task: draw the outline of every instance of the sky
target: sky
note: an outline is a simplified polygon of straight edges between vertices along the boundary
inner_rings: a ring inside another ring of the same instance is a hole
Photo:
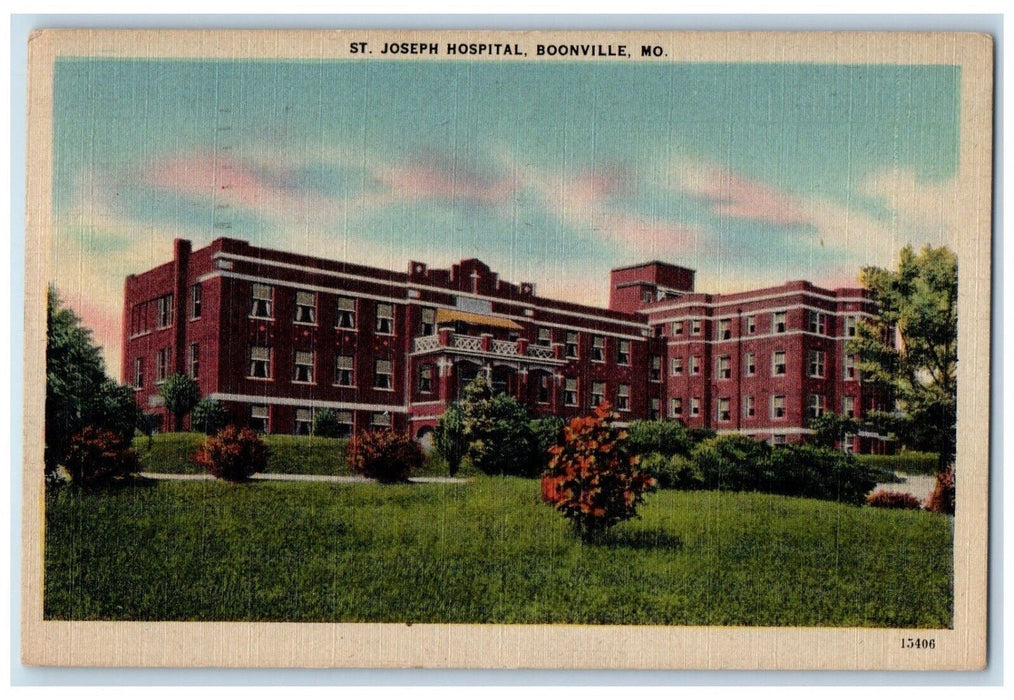
[[[958,232],[954,205],[959,149],[959,68],[948,66],[918,66],[600,62],[309,60],[305,61],[58,59],[54,95],[52,279],[63,298],[95,333],[113,377],[119,374],[123,279],[171,259],[173,238],[188,238],[196,249],[225,234],[259,245],[401,271],[414,259],[438,268],[477,256],[511,282],[534,282],[539,295],[605,306],[610,268],[658,259],[697,269],[697,291],[730,292],[805,278],[821,286],[852,286],[864,265],[892,266],[902,245],[949,245]]]

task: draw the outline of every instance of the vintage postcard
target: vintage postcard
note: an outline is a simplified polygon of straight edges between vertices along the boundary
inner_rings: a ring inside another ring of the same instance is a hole
[[[678,669],[981,669],[986,662],[993,45],[990,36],[961,33],[164,31],[41,31],[30,39],[25,367],[23,662],[34,665]]]

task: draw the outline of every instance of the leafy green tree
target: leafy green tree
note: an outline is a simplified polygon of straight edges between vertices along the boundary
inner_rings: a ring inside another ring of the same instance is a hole
[[[433,444],[435,448],[448,464],[450,476],[454,476],[458,471],[468,449],[468,443],[464,429],[465,411],[461,402],[452,402],[438,421],[433,434]]]
[[[680,423],[676,421],[633,421],[628,428],[628,443],[630,451],[634,454],[645,455],[655,453],[668,457],[675,455],[688,456],[693,446],[691,439],[686,428]]]
[[[848,435],[854,435],[859,431],[860,425],[858,421],[833,412],[825,412],[820,416],[810,420],[808,426],[813,431],[813,439],[816,444],[825,447],[833,448],[843,443]]]
[[[939,453],[941,469],[954,461],[956,439],[957,301],[957,258],[947,247],[934,248],[927,246],[917,253],[909,246],[901,250],[897,270],[870,267],[862,269],[861,280],[879,306],[878,316],[858,325],[856,338],[850,342],[849,349],[859,355],[859,366],[865,382],[884,389],[896,398],[904,419],[872,413],[867,419],[876,427],[892,430],[907,447]]]
[[[215,434],[229,423],[229,416],[227,411],[221,403],[215,400],[206,398],[198,401],[191,411],[191,427],[195,430],[199,430],[209,435]]]
[[[180,373],[174,373],[168,377],[164,383],[159,387],[159,394],[164,400],[166,409],[175,417],[174,430],[181,431],[184,416],[194,408],[200,399],[200,391],[197,382],[187,375]]]
[[[47,297],[47,341],[46,358],[47,386],[45,416],[45,467],[47,475],[55,473],[57,467],[65,461],[72,438],[89,425],[112,432],[124,439],[129,439],[134,432],[138,415],[131,388],[119,385],[107,377],[99,348],[94,343],[91,331],[82,325],[79,317],[63,305],[54,287],[50,286]]]

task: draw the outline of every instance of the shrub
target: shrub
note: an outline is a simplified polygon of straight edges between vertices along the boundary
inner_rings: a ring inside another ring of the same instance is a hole
[[[591,416],[572,419],[565,428],[563,444],[550,448],[551,460],[542,478],[542,497],[571,521],[582,540],[589,541],[612,525],[635,516],[637,506],[643,502],[645,493],[655,489],[655,479],[638,467],[638,458],[629,454],[626,443],[626,433],[611,426],[616,415],[611,414],[609,405],[603,402]]]
[[[931,475],[936,473],[939,468],[939,457],[937,453],[905,451],[895,455],[857,455],[858,460],[870,467],[874,467],[883,471],[898,472],[906,474],[920,474]]]
[[[692,453],[692,458],[699,471],[702,483],[706,488],[736,491],[765,490],[762,486],[767,479],[761,472],[770,466],[768,460],[771,450],[768,444],[744,435],[732,434],[707,439],[696,446]]]
[[[761,471],[764,480],[759,489],[772,493],[834,501],[861,506],[878,481],[876,472],[857,461],[853,456],[835,449],[802,444],[780,446],[771,451],[767,464]]]
[[[418,443],[408,437],[390,430],[364,432],[350,441],[348,449],[348,465],[355,472],[383,483],[393,483],[406,481],[410,472],[421,468],[423,463],[423,453]]]
[[[531,420],[528,425],[532,437],[531,471],[531,475],[540,475],[548,465],[550,456],[549,449],[562,443],[565,423],[562,419],[556,416],[548,416]]]
[[[889,509],[893,509],[916,510],[921,508],[921,504],[917,498],[909,493],[880,490],[869,495],[866,500],[867,504],[873,507]]]
[[[265,443],[249,428],[238,428],[234,426],[227,426],[204,442],[194,457],[194,461],[206,468],[208,472],[217,478],[229,481],[238,482],[247,480],[251,474],[264,471],[267,465],[268,449]]]
[[[955,515],[955,475],[953,467],[948,468],[936,474],[936,482],[934,490],[925,504],[926,510],[937,513],[949,515]]]
[[[644,455],[655,453],[668,457],[675,455],[689,456],[693,445],[686,429],[681,423],[674,421],[633,421],[628,430],[628,444],[630,450],[633,454]]]
[[[315,436],[328,438],[343,438],[348,437],[349,431],[349,424],[341,422],[338,413],[330,409],[323,409],[323,410],[315,412],[313,420],[313,433]]]
[[[72,437],[65,460],[65,466],[73,483],[82,486],[93,486],[106,484],[116,479],[128,476],[139,471],[139,462],[129,440],[112,431],[87,425],[82,431]]]
[[[182,430],[183,417],[193,409],[200,399],[200,391],[198,383],[188,375],[180,373],[172,373],[159,388],[159,395],[163,398],[166,410],[174,416],[174,430],[178,431]]]
[[[220,402],[210,399],[201,399],[194,407],[191,413],[191,429],[210,435],[217,433],[228,424],[229,414],[225,408]]]

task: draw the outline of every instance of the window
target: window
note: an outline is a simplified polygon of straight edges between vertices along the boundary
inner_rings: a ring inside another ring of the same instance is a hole
[[[430,336],[435,334],[436,330],[436,310],[432,308],[421,308],[420,319],[419,336]]]
[[[385,411],[386,412],[376,412],[371,415],[371,427],[389,428],[391,425],[391,418],[390,413]]]
[[[310,351],[296,351],[294,354],[294,370],[293,381],[297,383],[313,383],[314,379],[314,353]]]
[[[308,291],[296,291],[296,303],[294,320],[296,323],[311,324],[316,324],[316,293]]]
[[[202,286],[199,282],[190,287],[190,319],[197,319],[201,317],[202,311]]]
[[[578,345],[579,341],[577,332],[567,332],[565,348],[565,354],[567,358],[578,358]]]
[[[144,358],[135,358],[134,362],[133,385],[134,389],[141,389],[144,385]]]
[[[255,283],[252,286],[252,306],[250,316],[256,318],[263,318],[268,319],[272,318],[272,310],[273,290],[272,286]]]
[[[671,321],[670,334],[671,336],[675,336],[683,334],[684,330],[684,321],[682,320]]]
[[[731,420],[730,398],[723,397],[718,399],[716,410],[716,420],[720,422],[727,422]]]
[[[393,389],[392,361],[379,359],[375,361],[374,380],[374,388],[388,390]]]
[[[822,335],[826,333],[826,322],[827,316],[821,312],[810,310],[809,313],[808,323],[810,332],[820,334]]]
[[[772,355],[772,376],[782,376],[786,374],[787,367],[786,366],[786,355],[785,351],[775,351]]]
[[[131,336],[139,335],[148,331],[148,302],[141,302],[133,306],[131,310],[131,325],[130,332]]]
[[[377,333],[384,334],[393,334],[393,305],[388,303],[377,303],[376,308],[376,324],[375,328]]]
[[[682,399],[678,397],[671,397],[670,400],[670,417],[678,417],[682,416],[683,407],[682,406]]]
[[[250,347],[250,357],[248,377],[259,379],[271,379],[271,350],[269,347],[257,346]]]
[[[812,419],[818,418],[823,415],[825,408],[825,399],[824,395],[812,394],[808,396],[808,410],[807,408],[808,417]]]
[[[417,391],[420,393],[431,393],[433,384],[433,366],[428,364],[424,364],[417,367]]]
[[[249,426],[254,432],[265,434],[269,432],[269,407],[265,405],[255,405],[251,406]]]
[[[156,299],[156,327],[160,329],[167,328],[173,324],[174,310],[174,295],[170,293]]]
[[[696,375],[700,374],[701,368],[700,356],[691,356],[690,360],[690,364],[689,373],[692,375]]]
[[[772,314],[772,333],[785,333],[787,329],[787,311],[779,311]]]
[[[550,399],[551,379],[550,375],[542,373],[537,374],[537,402],[543,404],[549,403]]]
[[[746,317],[746,325],[747,333],[752,334],[756,333],[756,315],[750,315]]]
[[[844,333],[846,337],[855,337],[857,333],[857,316],[850,315],[845,317],[844,322]]]
[[[629,340],[620,339],[617,343],[617,363],[621,365],[630,365],[630,352],[631,344]]]
[[[847,418],[855,418],[855,398],[852,396],[844,396],[842,399],[842,415]]]
[[[650,303],[653,301],[653,297],[651,289],[647,288],[643,288],[641,291],[641,299],[643,303]]]
[[[356,329],[356,303],[354,298],[348,297],[339,297],[337,305],[336,323],[336,327],[343,329]]]
[[[777,446],[778,445],[785,445],[787,442],[785,434],[772,434],[772,444]]]
[[[691,324],[691,333],[694,335],[700,335],[702,331],[702,319],[692,319]]]
[[[593,382],[592,384],[590,400],[591,408],[595,408],[603,402],[605,398],[605,390],[606,386],[604,382]]]
[[[605,358],[605,340],[604,336],[592,336],[591,360],[594,362],[604,362]]]
[[[696,397],[690,398],[690,415],[693,417],[699,416],[700,412],[700,399]]]
[[[566,378],[564,386],[564,403],[568,406],[578,406],[578,380],[575,378]]]
[[[808,364],[809,376],[815,378],[821,378],[825,376],[825,360],[826,356],[825,351],[815,350],[809,352]]]
[[[155,375],[156,384],[160,384],[166,381],[170,373],[171,351],[171,347],[166,347],[158,350],[156,360],[156,377]]]
[[[351,437],[353,430],[353,416],[352,411],[342,410],[340,411],[335,411],[337,427],[336,433],[336,437],[341,438],[346,438]]]
[[[552,343],[552,333],[550,328],[538,328],[536,344],[542,346],[550,346]]]
[[[756,372],[756,357],[755,353],[747,353],[744,357],[744,370],[745,376],[754,376]]]
[[[716,376],[719,379],[729,379],[731,375],[730,356],[720,356],[717,363]]]
[[[661,357],[657,355],[651,355],[649,362],[649,380],[653,382],[661,382]]]
[[[781,419],[785,417],[785,395],[775,395],[771,397],[771,409],[770,414],[772,419]]]
[[[660,399],[654,397],[650,399],[650,406],[649,419],[655,421],[660,419]]]
[[[616,404],[618,410],[623,411],[629,411],[630,407],[629,403],[630,397],[630,384],[618,384]]]
[[[743,396],[743,413],[744,417],[749,418],[754,417],[756,412],[754,396],[750,395]]]
[[[730,319],[719,319],[716,334],[716,339],[721,340],[726,340],[731,338],[731,323]]]
[[[297,408],[295,412],[295,422],[294,431],[296,435],[309,435],[312,433],[313,421],[313,413],[312,409],[306,408]]]
[[[855,356],[850,354],[845,354],[843,360],[843,378],[847,381],[854,380],[857,378],[857,374]]]
[[[197,379],[199,376],[199,367],[200,363],[199,350],[199,343],[191,343],[189,346],[189,373],[192,378]]]
[[[678,376],[682,374],[683,370],[683,358],[679,357],[671,357],[670,360],[670,372],[671,376]]]
[[[355,386],[354,363],[354,357],[351,355],[338,355],[336,358],[334,383],[338,386],[350,387]]]

